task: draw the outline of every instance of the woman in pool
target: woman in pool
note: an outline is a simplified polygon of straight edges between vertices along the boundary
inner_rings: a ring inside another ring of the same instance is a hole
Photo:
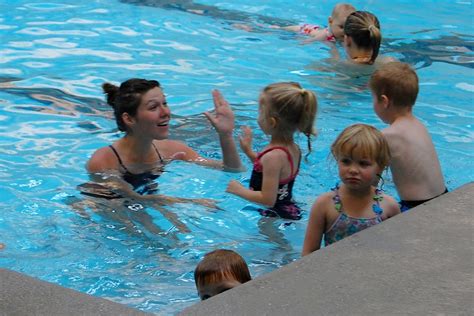
[[[134,78],[124,82],[118,87],[109,83],[103,83],[103,91],[107,96],[107,103],[113,108],[116,121],[119,130],[125,132],[124,136],[113,144],[97,149],[88,162],[86,168],[93,175],[99,175],[101,180],[112,180],[114,189],[117,193],[135,197],[148,194],[157,193],[156,185],[153,181],[162,173],[165,162],[176,159],[194,162],[202,165],[231,170],[238,170],[242,167],[232,134],[234,127],[234,115],[228,103],[217,90],[212,92],[216,114],[204,113],[218,133],[223,155],[223,162],[204,158],[184,143],[167,139],[169,135],[169,124],[171,113],[162,90],[158,81]],[[177,200],[168,199],[168,202],[181,202]]]
[[[344,46],[348,57],[351,62],[357,64],[364,64],[373,65],[378,55],[382,37],[380,28],[380,24],[376,16],[371,13],[364,11],[355,11],[348,16],[344,25]]]

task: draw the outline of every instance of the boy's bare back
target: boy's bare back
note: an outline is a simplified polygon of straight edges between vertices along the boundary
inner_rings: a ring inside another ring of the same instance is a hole
[[[390,126],[382,131],[387,140],[391,153],[392,159],[390,167],[395,185],[402,202],[402,208],[410,208],[442,194],[446,191],[444,180],[438,158],[431,137],[423,123],[414,116],[412,111],[416,101],[419,90],[419,81],[416,72],[407,64],[399,62],[391,62],[381,66],[372,74],[369,84],[372,93],[374,110],[378,117]]]
[[[388,142],[392,157],[390,168],[399,195],[402,200],[411,200],[413,201],[430,199],[443,193],[446,189],[439,161],[431,138],[425,126],[410,112],[394,120],[390,126],[382,131]]]

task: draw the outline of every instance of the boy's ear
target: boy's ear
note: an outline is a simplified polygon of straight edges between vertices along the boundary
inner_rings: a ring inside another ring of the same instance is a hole
[[[328,19],[328,25],[331,25],[333,22],[332,16],[329,16]]]
[[[390,102],[389,98],[385,95],[381,95],[380,100],[382,104],[385,109],[389,107],[390,103]]]

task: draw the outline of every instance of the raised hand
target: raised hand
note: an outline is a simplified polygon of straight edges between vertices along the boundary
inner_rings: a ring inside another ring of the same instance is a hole
[[[232,134],[235,125],[234,120],[234,114],[229,104],[218,90],[213,90],[212,92],[215,111],[214,115],[208,112],[204,113],[207,118],[216,129],[219,134]]]
[[[241,134],[239,138],[239,140],[240,146],[243,152],[247,153],[252,151],[252,131],[250,127],[246,126],[242,126],[241,129]]]
[[[239,138],[239,140],[240,146],[242,150],[252,162],[256,159],[257,155],[252,149],[252,132],[251,128],[247,126],[243,126],[242,128],[241,126],[241,132],[242,132]]]

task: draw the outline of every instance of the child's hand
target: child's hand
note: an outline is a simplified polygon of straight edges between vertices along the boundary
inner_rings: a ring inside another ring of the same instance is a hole
[[[226,191],[226,192],[234,194],[239,195],[239,193],[242,189],[246,189],[237,181],[233,180],[231,180],[228,184]]]
[[[219,134],[229,134],[231,135],[234,129],[234,114],[229,104],[218,90],[213,90],[212,92],[215,109],[215,115],[211,115],[208,111],[204,113],[207,118],[216,129]]]
[[[252,131],[250,127],[246,126],[242,126],[241,129],[241,135],[239,136],[239,140],[240,146],[243,152],[248,153],[252,151]]]

